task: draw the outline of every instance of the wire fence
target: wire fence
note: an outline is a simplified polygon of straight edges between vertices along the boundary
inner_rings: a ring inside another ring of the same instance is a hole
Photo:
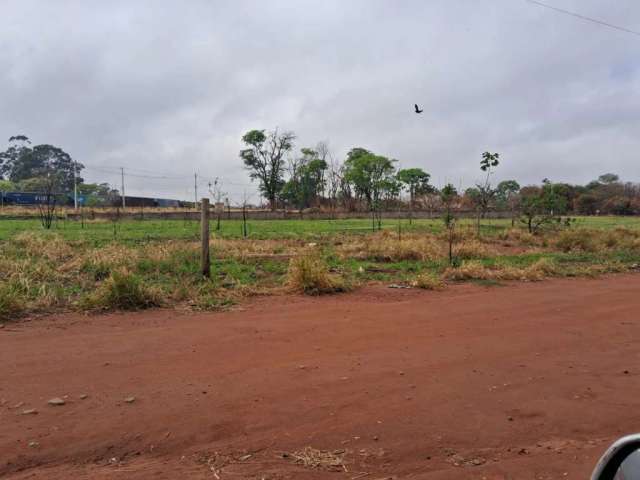
[[[266,219],[249,216],[243,221],[241,214],[231,217],[225,212],[211,215],[211,233],[212,237],[262,239],[295,239],[312,240],[330,236],[349,235],[361,235],[379,231],[390,231],[401,235],[414,232],[437,233],[443,231],[443,220],[431,212],[430,218],[408,218],[405,211],[395,217],[393,211],[374,219],[362,215],[358,218],[308,218],[292,215],[285,219],[280,218]],[[50,231],[70,240],[79,240],[97,243],[116,241],[134,243],[180,240],[195,241],[200,238],[199,216],[193,210],[164,218],[131,212],[127,215],[116,213],[98,216],[82,215],[57,215]],[[0,241],[6,240],[19,233],[44,231],[36,214],[26,217],[0,216]],[[575,217],[573,224],[576,228],[593,228],[612,229],[620,227],[627,228],[640,228],[640,217]],[[490,233],[509,228],[523,226],[517,219],[513,221],[509,218],[486,218],[481,221],[482,232]],[[458,218],[459,226],[472,228],[477,221],[474,217]]]

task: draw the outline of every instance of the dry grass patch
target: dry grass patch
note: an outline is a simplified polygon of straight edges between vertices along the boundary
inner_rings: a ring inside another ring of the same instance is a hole
[[[453,252],[455,257],[461,259],[486,258],[495,254],[487,245],[475,239],[468,239],[454,245]]]
[[[559,249],[564,252],[580,251],[589,252],[597,252],[601,247],[601,240],[599,232],[582,229],[576,229],[574,230],[565,230],[559,233],[553,243]]]
[[[519,245],[530,246],[534,246],[539,244],[539,239],[528,231],[516,228],[511,228],[506,230],[502,231],[498,234],[498,238],[503,241],[513,242]]]
[[[636,251],[640,250],[640,232],[623,228],[617,228],[609,231],[582,229],[565,230],[559,233],[553,242],[554,246],[564,252],[584,252],[595,253],[605,250],[629,250]]]
[[[161,305],[160,295],[154,290],[146,286],[139,277],[124,269],[113,271],[105,281],[100,284],[96,291],[82,302],[82,306],[90,310],[136,310],[159,306]]]
[[[444,284],[440,278],[436,275],[430,272],[424,272],[417,276],[411,284],[412,287],[428,290],[439,290],[444,288]]]
[[[471,261],[465,262],[458,268],[447,268],[443,275],[446,279],[455,281],[474,280],[508,280],[531,281],[539,281],[545,278],[556,275],[559,271],[556,265],[551,259],[543,258],[528,266],[523,268],[503,265],[494,265],[489,267],[478,261]]]
[[[294,452],[289,454],[296,464],[299,464],[307,468],[337,472],[348,471],[344,459],[346,453],[345,450],[337,450],[331,451],[321,450],[310,447],[305,447],[303,450]]]
[[[60,235],[54,234],[36,234],[32,232],[22,232],[14,236],[12,240],[15,246],[19,248],[29,257],[43,258],[51,261],[60,262],[67,260],[73,257],[74,251],[71,244],[63,239]]]
[[[353,239],[339,246],[338,253],[344,258],[354,258],[362,260],[371,260],[381,262],[393,262],[406,260],[425,261],[438,259],[444,255],[443,250],[433,236],[421,235],[405,235],[402,239],[398,239],[396,235],[390,232],[380,232],[364,238]]]
[[[20,287],[13,282],[5,282],[0,285],[0,320],[12,320],[18,317],[25,309],[25,302]]]
[[[347,291],[346,281],[338,276],[330,273],[327,263],[315,253],[311,253],[290,259],[287,277],[287,285],[295,291],[311,295],[316,295]]]

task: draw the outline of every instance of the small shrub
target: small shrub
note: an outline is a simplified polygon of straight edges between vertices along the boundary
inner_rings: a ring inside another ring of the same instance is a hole
[[[287,285],[295,291],[311,295],[318,295],[343,291],[347,290],[344,280],[337,276],[330,273],[327,264],[319,256],[311,254],[297,257],[290,260],[287,276]]]
[[[161,304],[159,297],[154,291],[146,287],[139,277],[125,270],[116,270],[100,285],[94,294],[90,296],[84,301],[83,306],[89,309],[112,310],[116,309],[125,310],[135,310],[153,307]]]
[[[436,290],[443,289],[444,285],[441,279],[436,275],[432,273],[428,272],[424,272],[416,277],[412,284],[414,287],[427,290]]]

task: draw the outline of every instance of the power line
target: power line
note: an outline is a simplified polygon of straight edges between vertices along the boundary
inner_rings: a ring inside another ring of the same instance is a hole
[[[161,180],[181,181],[194,177],[191,175],[183,175],[157,171],[155,175],[150,175],[131,173],[131,171],[140,172],[153,172],[150,170],[146,170],[127,167],[127,176],[139,178]],[[113,174],[120,174],[120,167],[96,166],[90,164],[84,163],[85,170]],[[256,184],[224,181],[226,185],[242,186],[247,187],[254,187]],[[214,182],[214,177],[203,176],[198,174],[198,185],[202,185],[201,180]]]
[[[640,32],[616,25],[600,20],[567,10],[560,8],[541,2],[537,0],[524,0],[524,1],[561,13],[583,20],[607,27],[638,36],[640,36]]]

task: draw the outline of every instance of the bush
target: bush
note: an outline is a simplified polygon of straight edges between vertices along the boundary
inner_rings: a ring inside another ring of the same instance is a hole
[[[116,309],[125,310],[135,310],[153,307],[161,304],[159,297],[155,292],[144,285],[140,278],[126,270],[116,270],[111,273],[109,277],[100,285],[95,293],[87,298],[83,304],[84,307],[89,309],[112,310]]]
[[[317,295],[338,292],[347,290],[344,280],[335,275],[330,274],[327,264],[318,256],[313,254],[291,258],[287,275],[287,283],[292,290],[311,295]]]

